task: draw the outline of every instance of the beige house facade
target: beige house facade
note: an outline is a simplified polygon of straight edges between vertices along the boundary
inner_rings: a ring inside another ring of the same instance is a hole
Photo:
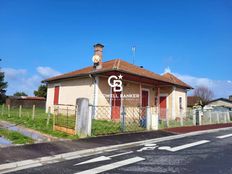
[[[51,80],[53,81],[47,81],[48,87],[47,93],[46,110],[50,107],[52,112],[54,110],[54,106],[59,105],[76,105],[76,98],[88,98],[90,104],[96,106],[109,107],[110,109],[125,106],[129,113],[133,111],[138,112],[134,108],[145,107],[147,106],[155,108],[159,111],[159,115],[161,119],[175,119],[181,116],[179,114],[186,112],[187,108],[187,92],[189,88],[183,87],[179,85],[171,84],[170,83],[163,85],[158,85],[152,84],[152,80],[148,80],[144,77],[139,78],[134,75],[132,79],[127,77],[127,73],[123,72],[113,72],[116,74],[123,74],[122,84],[122,90],[119,95],[121,97],[116,99],[114,98],[112,88],[109,86],[108,81],[109,75],[105,74],[100,74],[93,76],[90,75],[84,76],[61,79]],[[113,111],[108,111],[108,117],[112,117]],[[173,78],[173,75],[169,74],[167,75]],[[132,80],[135,78],[137,80]]]
[[[51,112],[53,112],[55,106],[60,105],[76,105],[76,98],[88,98],[90,105],[95,106],[95,111],[104,108],[108,112],[103,114],[107,117],[115,120],[120,119],[120,116],[123,106],[127,114],[140,116],[143,115],[146,107],[154,108],[158,114],[160,119],[175,119],[187,111],[187,91],[193,88],[170,73],[167,73],[160,75],[120,59],[114,59],[106,62],[102,62],[102,50],[104,46],[100,44],[96,44],[94,47],[95,54],[93,58],[94,64],[91,66],[44,80],[48,86],[47,94],[46,109],[51,108]],[[96,112],[94,117],[97,117]]]

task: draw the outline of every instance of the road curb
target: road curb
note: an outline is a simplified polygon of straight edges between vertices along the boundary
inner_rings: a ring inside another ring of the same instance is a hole
[[[35,167],[41,166],[47,164],[59,162],[66,160],[76,159],[79,158],[97,154],[109,151],[114,151],[120,149],[118,148],[123,149],[135,146],[137,146],[149,143],[153,143],[171,140],[178,139],[186,137],[198,135],[208,133],[218,132],[219,131],[232,129],[232,127],[228,127],[224,128],[220,128],[208,130],[204,130],[187,133],[158,138],[145,140],[134,142],[117,145],[106,146],[83,150],[78,151],[59,154],[51,156],[40,157],[38,158],[20,161],[16,162],[1,164],[0,167],[0,173],[6,173],[20,170]]]

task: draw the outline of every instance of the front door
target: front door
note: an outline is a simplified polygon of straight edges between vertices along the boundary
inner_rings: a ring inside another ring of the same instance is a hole
[[[149,100],[149,96],[148,91],[144,90],[142,90],[142,117],[144,117],[146,113],[146,108],[148,105]]]
[[[166,103],[166,96],[161,96],[160,99],[160,118],[162,119],[166,119],[166,112],[167,114],[166,109],[167,109],[166,106],[167,108]]]
[[[111,116],[113,120],[118,120],[120,119],[120,115],[121,101],[121,92],[113,92],[112,90],[112,99],[111,106],[112,104]]]

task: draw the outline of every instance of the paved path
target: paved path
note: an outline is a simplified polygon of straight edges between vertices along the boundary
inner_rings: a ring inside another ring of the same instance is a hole
[[[134,173],[158,173],[156,174],[165,173],[173,173],[204,174],[208,173],[213,174],[232,174],[231,158],[232,159],[232,129],[211,133],[207,133],[179,139],[155,143],[144,144],[143,146],[138,146],[126,149],[114,151],[86,157],[69,160],[28,169],[15,172],[13,174],[38,174],[42,173],[45,174],[72,174],[77,173],[81,174],[98,173],[123,173],[127,174]]]

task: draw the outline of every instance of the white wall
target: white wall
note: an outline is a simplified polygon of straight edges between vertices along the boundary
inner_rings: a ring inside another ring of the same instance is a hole
[[[76,99],[81,97],[88,98],[90,103],[92,104],[93,103],[94,89],[94,84],[93,79],[92,79],[88,77],[85,78],[69,80],[62,81],[54,83],[50,83],[48,84],[47,97],[46,105],[46,109],[47,111],[48,107],[51,107],[51,111],[53,111],[54,93],[54,87],[58,85],[59,87],[60,85],[59,94],[59,104],[68,104],[75,105],[76,101]]]

